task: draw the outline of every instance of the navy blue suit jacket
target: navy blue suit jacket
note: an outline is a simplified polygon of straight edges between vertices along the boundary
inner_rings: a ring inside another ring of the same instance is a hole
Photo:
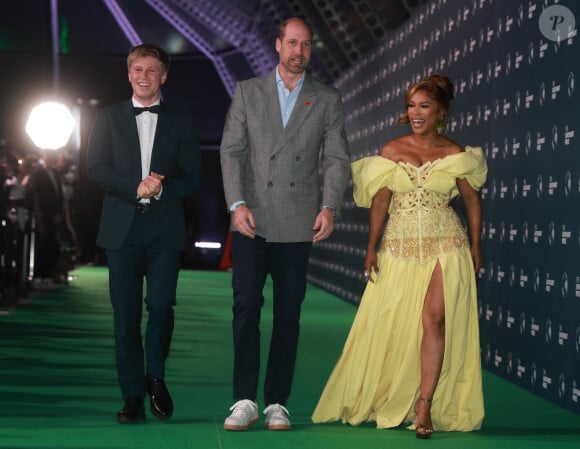
[[[140,148],[137,127],[131,99],[102,109],[97,115],[88,145],[88,177],[105,191],[97,242],[103,248],[113,250],[119,249],[125,240],[136,212],[137,188],[142,179]],[[152,207],[160,208],[159,239],[157,243],[160,248],[181,250],[186,248],[186,237],[183,198],[190,193],[199,188],[201,179],[201,161],[199,144],[194,129],[191,115],[180,111],[171,110],[168,105],[163,104],[158,119],[152,152],[150,170],[164,176],[160,200],[151,198]]]

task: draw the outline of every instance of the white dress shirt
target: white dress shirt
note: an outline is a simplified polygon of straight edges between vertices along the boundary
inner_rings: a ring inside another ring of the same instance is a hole
[[[145,111],[136,116],[135,116],[139,138],[141,158],[141,165],[142,179],[145,179],[150,173],[150,168],[152,151],[154,140],[158,117],[158,114]],[[132,97],[132,102],[134,107],[145,107],[133,98]],[[145,203],[149,203],[149,199],[141,199],[140,202]],[[161,103],[158,101],[150,106],[157,105]]]

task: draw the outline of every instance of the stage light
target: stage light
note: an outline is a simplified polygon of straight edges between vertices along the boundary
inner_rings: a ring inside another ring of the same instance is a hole
[[[200,248],[218,249],[221,248],[221,243],[217,242],[212,242],[196,241],[194,244],[195,247]]]
[[[60,148],[66,145],[74,129],[76,122],[70,111],[65,105],[54,102],[45,102],[33,108],[26,125],[25,130],[36,146],[42,149],[55,150]]]

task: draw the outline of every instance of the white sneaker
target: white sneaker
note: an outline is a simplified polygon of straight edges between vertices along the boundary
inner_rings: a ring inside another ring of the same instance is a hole
[[[266,425],[269,430],[290,430],[291,424],[289,418],[288,419],[289,414],[288,410],[283,406],[279,404],[270,404],[263,412],[266,416]]]
[[[259,421],[259,417],[257,404],[253,401],[245,399],[246,400],[241,400],[235,403],[229,410],[232,411],[231,415],[226,418],[223,426],[225,430],[237,431],[246,430],[252,425]]]

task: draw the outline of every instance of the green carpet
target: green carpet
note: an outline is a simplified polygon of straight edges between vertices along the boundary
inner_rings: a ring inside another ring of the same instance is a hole
[[[580,417],[488,373],[484,373],[486,416],[483,430],[470,433],[436,433],[430,442],[416,440],[413,433],[405,429],[377,430],[371,423],[357,428],[340,424],[312,425],[310,416],[327,377],[338,356],[355,312],[354,307],[313,286],[309,288],[303,311],[301,342],[293,391],[289,404],[293,428],[291,432],[270,432],[265,429],[262,421],[247,432],[226,432],[221,428],[231,402],[231,376],[232,358],[230,273],[183,271],[180,276],[176,325],[171,355],[167,365],[167,382],[175,402],[175,414],[169,422],[159,422],[149,414],[144,424],[120,425],[113,420],[122,403],[115,376],[112,330],[112,317],[107,291],[107,273],[105,268],[87,267],[72,272],[77,278],[69,285],[45,292],[33,292],[28,301],[11,310],[0,310],[0,449],[75,449],[79,448],[102,449],[260,448],[336,449],[415,448],[419,447],[475,449],[484,448],[577,448],[580,432]],[[267,287],[262,332],[264,343],[269,338],[271,317],[271,296]],[[257,401],[263,409],[261,395]]]

